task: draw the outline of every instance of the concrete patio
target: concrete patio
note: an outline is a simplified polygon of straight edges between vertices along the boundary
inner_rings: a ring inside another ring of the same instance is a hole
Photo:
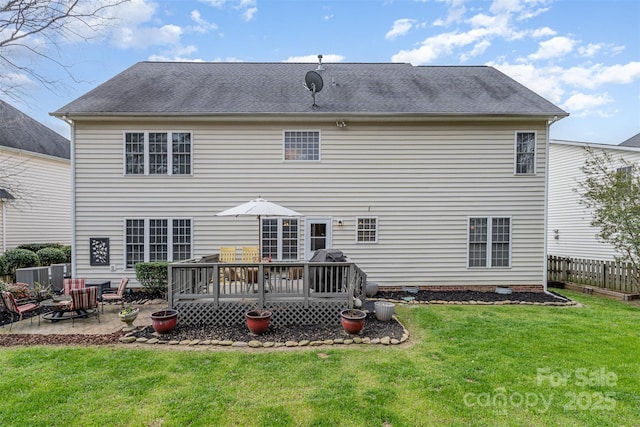
[[[67,320],[52,322],[41,318],[39,327],[37,318],[33,317],[33,323],[29,317],[13,324],[11,332],[8,324],[0,328],[0,334],[85,334],[89,335],[98,334],[110,334],[122,330],[125,325],[118,317],[118,313],[121,309],[121,304],[105,304],[103,314],[100,310],[100,324],[94,315],[84,318],[76,318],[72,324],[72,320]],[[133,304],[134,307],[139,307],[140,311],[137,318],[134,322],[134,326],[140,326],[151,325],[150,315],[154,312],[166,309],[166,303],[164,304],[145,304],[141,305]]]

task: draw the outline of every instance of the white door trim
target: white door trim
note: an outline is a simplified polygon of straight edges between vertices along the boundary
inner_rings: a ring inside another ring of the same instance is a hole
[[[326,225],[325,248],[332,248],[332,217],[316,217],[314,218],[305,218],[305,260],[309,260],[312,256],[314,252],[311,248],[311,232],[313,228],[312,225],[315,224],[322,224]]]

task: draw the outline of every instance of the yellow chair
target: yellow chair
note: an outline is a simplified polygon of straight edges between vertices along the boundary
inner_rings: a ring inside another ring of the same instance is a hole
[[[241,257],[242,262],[246,262],[250,263],[259,261],[259,248],[256,246],[243,246],[242,249],[242,259]]]
[[[236,247],[234,246],[221,246],[220,248],[219,261],[222,262],[236,262]]]

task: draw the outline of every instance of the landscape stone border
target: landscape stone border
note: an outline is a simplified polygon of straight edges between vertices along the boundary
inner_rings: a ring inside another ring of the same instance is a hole
[[[550,301],[544,302],[535,302],[514,300],[492,301],[474,301],[476,300],[462,301],[434,300],[422,301],[413,300],[409,301],[393,299],[375,298],[368,298],[367,301],[383,301],[406,305],[427,305],[431,304],[448,305],[523,305],[546,306],[573,306],[577,305],[577,302],[572,300],[568,300],[564,302],[560,301],[554,302]]]
[[[403,328],[403,333],[400,339],[387,337],[375,338],[355,336],[352,338],[341,338],[312,341],[308,340],[279,342],[271,342],[273,341],[262,342],[258,340],[244,341],[220,340],[185,340],[181,341],[175,340],[160,340],[161,334],[153,333],[154,338],[135,337],[135,331],[127,333],[118,340],[123,343],[134,343],[154,345],[185,346],[215,346],[235,348],[257,348],[255,349],[308,347],[327,346],[374,345],[398,345],[406,342],[409,338],[409,332],[394,314],[393,319]]]

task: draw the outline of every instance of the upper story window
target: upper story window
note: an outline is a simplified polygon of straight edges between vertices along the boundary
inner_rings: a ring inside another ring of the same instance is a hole
[[[377,243],[378,225],[377,218],[369,217],[360,217],[356,219],[356,243]]]
[[[535,174],[536,146],[536,132],[516,132],[515,151],[515,174]]]
[[[297,161],[320,161],[320,131],[284,131],[284,160]]]
[[[192,170],[192,134],[188,132],[126,132],[124,137],[125,147],[125,174],[130,175],[190,175]]]

